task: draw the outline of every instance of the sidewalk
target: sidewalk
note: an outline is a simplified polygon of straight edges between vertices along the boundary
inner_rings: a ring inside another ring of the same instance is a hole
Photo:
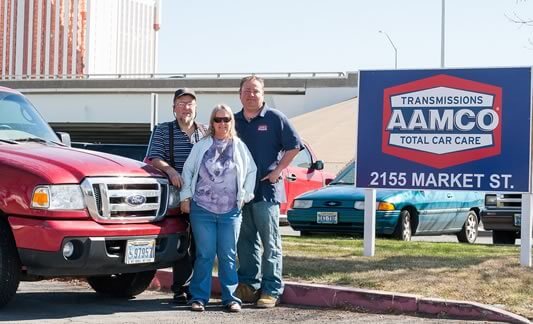
[[[454,318],[464,320],[479,320],[496,321],[512,323],[532,323],[526,318],[509,312],[499,308],[474,302],[426,298],[416,295],[334,286],[311,284],[305,284],[293,282],[285,282],[285,289],[280,302],[286,304],[334,308],[339,307],[345,308],[350,307],[362,312],[377,313],[391,313],[414,314]],[[170,269],[164,269],[158,271],[149,289],[169,291],[172,283],[172,273]],[[220,286],[217,278],[213,276],[213,294],[220,294]]]

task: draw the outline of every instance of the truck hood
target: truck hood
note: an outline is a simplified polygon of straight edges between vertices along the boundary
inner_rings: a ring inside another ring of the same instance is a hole
[[[22,169],[29,173],[34,174],[51,183],[78,183],[86,177],[93,177],[120,176],[129,177],[164,176],[158,170],[144,163],[114,155],[98,152],[59,146],[55,144],[29,143],[23,143],[19,144],[0,144],[0,163],[4,164],[16,169]]]

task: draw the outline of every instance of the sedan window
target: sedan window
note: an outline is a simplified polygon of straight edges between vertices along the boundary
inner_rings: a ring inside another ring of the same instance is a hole
[[[354,185],[355,177],[355,163],[352,161],[342,170],[339,173],[335,178],[329,185],[337,185],[341,184],[346,185]]]
[[[311,168],[312,162],[312,160],[309,152],[306,146],[305,148],[300,151],[295,157],[291,163],[291,166],[295,167],[304,168],[308,169]]]

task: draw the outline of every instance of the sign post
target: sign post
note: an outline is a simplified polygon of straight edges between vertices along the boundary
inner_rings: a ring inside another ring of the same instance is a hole
[[[365,189],[364,215],[364,256],[375,256],[375,239],[376,217],[375,218],[376,211],[376,189]]]
[[[533,196],[531,193],[522,194],[521,221],[521,243],[520,262],[522,266],[532,267],[532,216]]]

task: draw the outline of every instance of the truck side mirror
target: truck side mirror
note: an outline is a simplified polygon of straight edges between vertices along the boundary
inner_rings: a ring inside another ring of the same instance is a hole
[[[71,139],[69,133],[63,132],[56,132],[56,134],[59,138],[61,142],[65,145],[69,147],[71,147]]]
[[[312,166],[312,169],[317,170],[322,170],[324,167],[324,162],[322,160],[318,160],[314,162]]]

